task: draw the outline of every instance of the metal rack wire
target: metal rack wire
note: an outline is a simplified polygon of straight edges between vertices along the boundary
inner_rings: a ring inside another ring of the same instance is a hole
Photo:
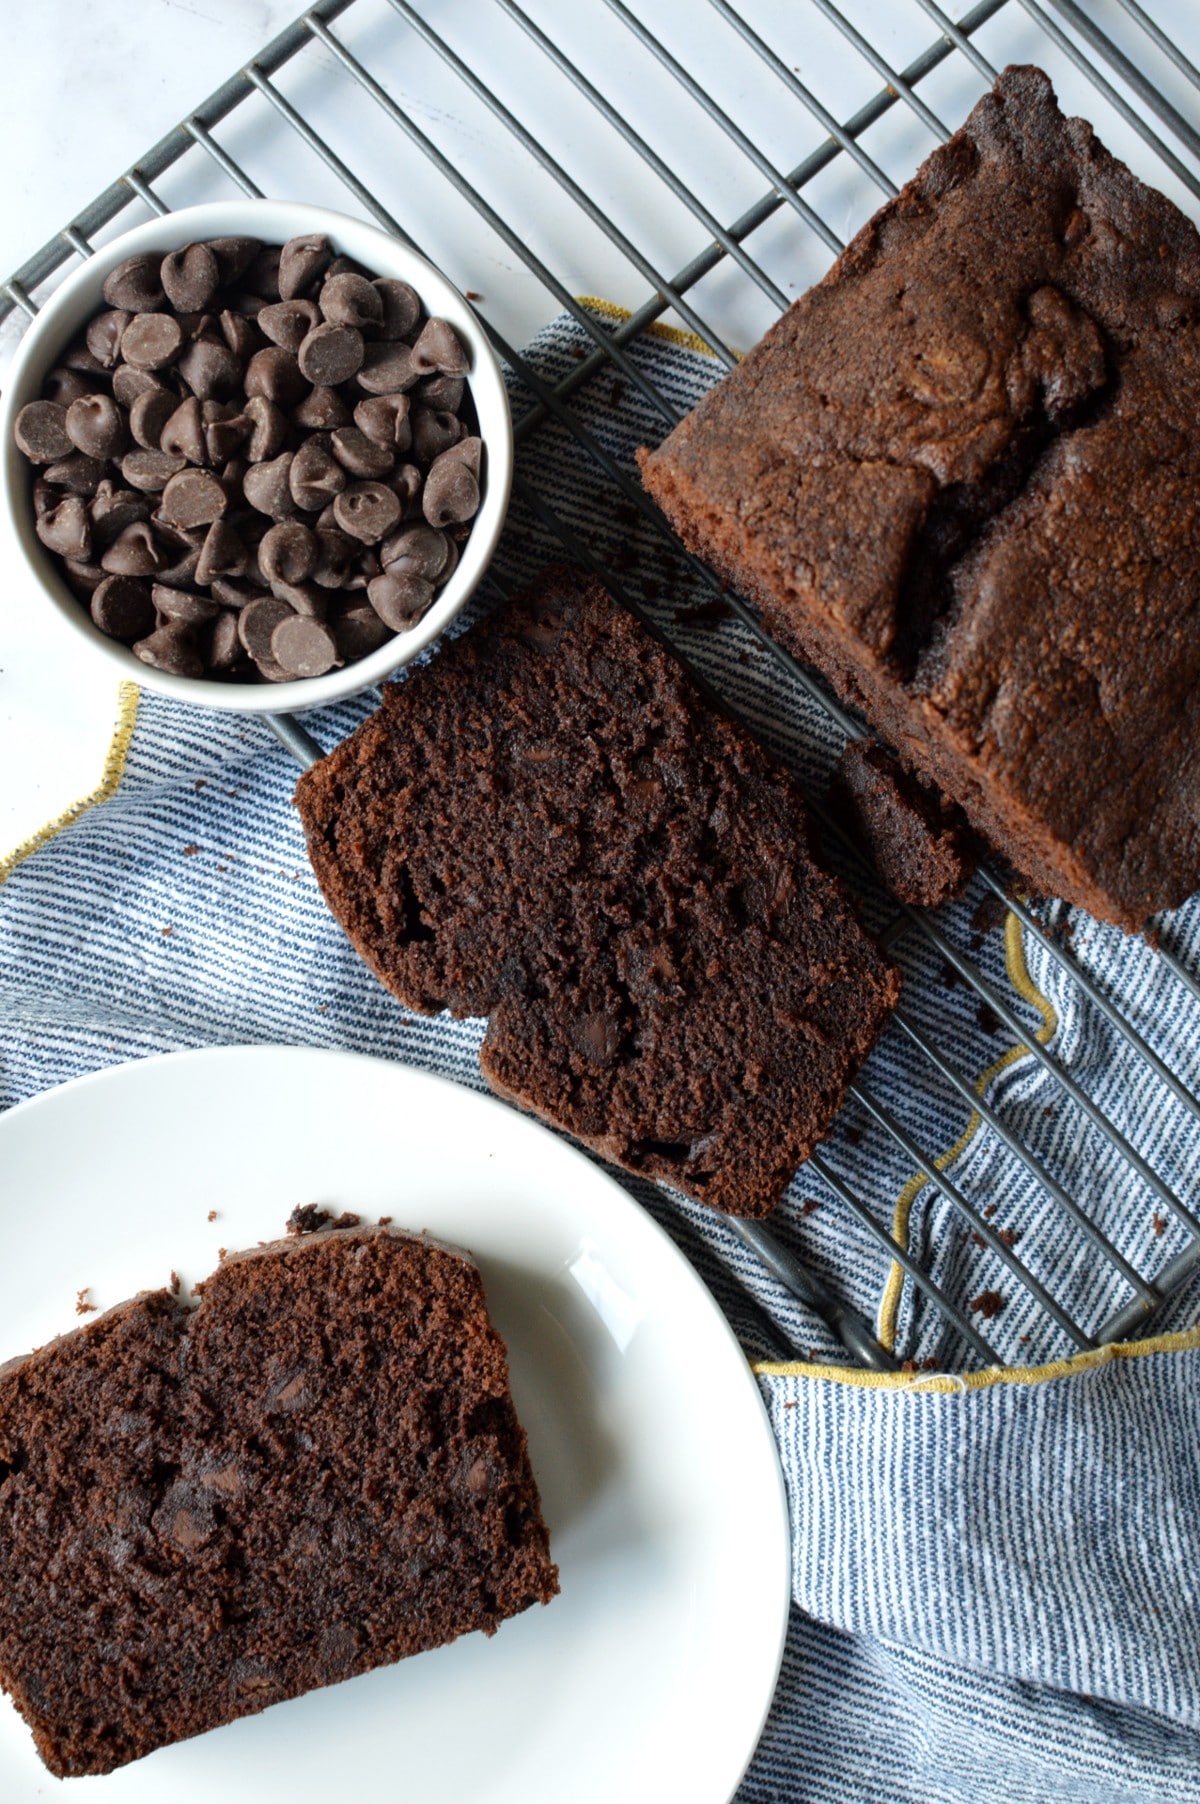
[[[516,426],[518,445],[553,421],[566,430],[615,497],[668,539],[677,558],[686,558],[631,469],[619,466],[572,405],[572,397],[602,370],[633,386],[669,428],[679,413],[630,355],[630,346],[668,311],[706,342],[728,367],[736,360],[696,296],[704,278],[724,264],[781,310],[790,299],[751,248],[755,234],[775,215],[788,209],[798,230],[836,254],[842,241],[807,194],[821,173],[845,158],[886,199],[897,186],[860,139],[893,109],[906,109],[941,142],[950,130],[921,94],[923,84],[947,59],[964,58],[982,88],[998,74],[975,40],[996,15],[1021,12],[1086,79],[1184,187],[1200,200],[1200,177],[1150,122],[1151,115],[1186,155],[1200,159],[1200,135],[1125,49],[1074,0],[980,0],[955,24],[934,0],[911,0],[931,21],[937,37],[899,70],[831,0],[807,1],[883,84],[852,116],[840,121],[731,0],[708,0],[710,12],[695,28],[726,32],[739,41],[824,135],[796,166],[783,171],[641,18],[620,0],[595,0],[756,171],[766,185],[758,199],[726,225],[593,82],[560,42],[513,0],[490,0],[522,35],[532,57],[553,68],[691,218],[702,248],[669,275],[553,155],[488,82],[408,0],[386,0],[394,30],[412,35],[496,121],[520,155],[547,175],[648,285],[648,297],[615,327],[600,320],[487,199],[334,27],[360,0],[319,0],[92,202],[0,286],[0,312],[36,312],[35,294],[137,198],[157,214],[169,207],[153,185],[183,159],[200,157],[245,196],[262,194],[254,178],[215,134],[253,96],[263,100],[283,130],[302,140],[360,210],[410,244],[408,231],[274,79],[287,65],[319,45],[344,73],[378,121],[402,134],[573,320],[591,347],[561,380],[548,384],[496,327],[487,327],[496,346],[533,401]],[[904,1007],[895,1023],[937,1075],[1066,1215],[1128,1288],[1128,1300],[1104,1321],[1083,1326],[1039,1280],[1007,1239],[909,1132],[895,1107],[860,1080],[852,1091],[860,1108],[943,1196],[1073,1345],[1082,1349],[1131,1335],[1184,1283],[1200,1260],[1200,1219],[927,912],[899,910],[883,936],[891,946],[910,933],[923,939],[1005,1028],[1190,1237],[1185,1248],[1150,1277],[1133,1264]],[[1064,945],[993,872],[983,880],[1118,1036],[1125,1056],[1148,1069],[1185,1111],[1200,1120],[1200,1101]],[[857,1361],[879,1368],[896,1365],[867,1323],[809,1271],[779,1233],[744,1222],[737,1230],[778,1279],[831,1325]],[[943,1315],[978,1360],[1001,1363],[981,1329],[820,1153],[807,1167]],[[860,726],[803,667],[767,639],[752,609],[734,594],[723,597],[743,627],[768,648],[783,682],[802,686],[844,734]],[[1200,73],[1137,0],[1115,0],[1112,8],[1136,43],[1164,56],[1191,90],[1200,91]],[[597,554],[521,474],[514,493],[576,560],[597,567]],[[298,722],[280,715],[274,722],[280,740],[304,763],[322,750]],[[1200,982],[1167,946],[1158,953],[1189,1000],[1200,1005]],[[600,569],[613,592],[636,608],[612,568]],[[688,567],[716,593],[715,580],[693,559]]]

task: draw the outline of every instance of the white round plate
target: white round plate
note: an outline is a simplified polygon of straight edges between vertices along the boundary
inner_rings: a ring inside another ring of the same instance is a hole
[[[435,1234],[472,1250],[482,1268],[493,1318],[510,1349],[514,1398],[527,1434],[563,1588],[558,1598],[482,1635],[282,1704],[97,1779],[67,1781],[62,1790],[127,1804],[254,1804],[285,1796],[291,1804],[650,1804],[724,1804],[736,1788],[765,1720],[782,1654],[790,1593],[787,1506],[772,1433],[746,1360],[710,1294],[671,1242],[622,1189],[572,1147],[508,1107],[407,1067],[337,1052],[252,1046],[187,1053],[125,1065],[53,1090],[1,1116],[0,1361],[79,1325],[77,1292],[104,1309],[177,1273],[190,1286],[216,1267],[219,1252],[278,1237],[293,1206],[312,1201]],[[0,1799],[29,1804],[54,1790],[12,1705],[0,1699]]]

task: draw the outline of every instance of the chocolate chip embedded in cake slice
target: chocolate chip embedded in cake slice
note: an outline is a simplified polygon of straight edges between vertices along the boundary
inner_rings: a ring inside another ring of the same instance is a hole
[[[409,1007],[491,1017],[481,1063],[492,1086],[623,1166],[738,1214],[765,1215],[829,1126],[898,993],[899,978],[860,927],[843,888],[818,862],[798,785],[742,728],[706,702],[670,652],[594,583],[561,568],[386,691],[382,709],[301,779],[296,793],[314,867],[329,905],[366,961]]]
[[[1059,895],[1128,930],[1189,896],[1200,875],[1200,236],[1189,219],[1112,157],[1083,120],[1063,118],[1044,73],[1008,68],[959,130],[861,231],[831,269],[658,447],[640,455],[645,483],[687,544],[760,607],[766,628],[799,657],[816,664],[891,746],[964,808],[973,826],[1042,892]]]
[[[318,1232],[229,1258],[205,1284],[194,1313],[165,1290],[143,1295],[0,1371],[0,1682],[30,1726],[44,1763],[59,1777],[97,1774],[276,1702],[498,1624],[559,1589],[523,1434],[511,1401],[505,1347],[489,1321],[479,1271],[468,1256],[420,1237],[375,1228]]]

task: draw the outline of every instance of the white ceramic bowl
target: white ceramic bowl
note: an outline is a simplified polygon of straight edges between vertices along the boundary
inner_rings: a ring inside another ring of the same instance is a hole
[[[507,395],[496,357],[477,319],[463,296],[428,262],[377,227],[339,213],[299,203],[249,200],[199,205],[151,220],[107,244],[63,282],[30,326],[14,359],[0,409],[0,460],[7,524],[29,575],[23,594],[6,597],[8,606],[48,606],[110,672],[167,695],[207,707],[253,713],[303,710],[331,703],[375,685],[419,654],[459,613],[478,584],[494,552],[507,509],[512,478],[513,442]],[[353,257],[374,275],[405,280],[416,289],[428,314],[448,319],[470,350],[469,383],[484,447],[483,497],[456,570],[421,621],[365,658],[317,678],[254,685],[175,676],[145,665],[125,646],[101,633],[35,534],[29,464],[14,444],[13,423],[23,405],[40,397],[43,378],[103,304],[102,285],[109,272],[131,254],[168,251],[194,241],[229,235],[255,236],[267,244],[280,244],[301,233],[325,233],[337,253]]]

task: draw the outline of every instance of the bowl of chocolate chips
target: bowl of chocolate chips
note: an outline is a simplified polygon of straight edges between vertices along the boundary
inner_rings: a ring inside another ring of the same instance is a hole
[[[421,652],[463,608],[487,568],[504,520],[512,476],[512,427],[500,366],[470,305],[431,264],[376,227],[334,212],[280,201],[195,206],[148,222],[108,244],[65,279],[30,326],[12,365],[0,415],[7,514],[30,577],[27,596],[10,597],[10,606],[44,602],[112,668],[144,686],[210,707],[259,712],[320,706],[376,684]]]

